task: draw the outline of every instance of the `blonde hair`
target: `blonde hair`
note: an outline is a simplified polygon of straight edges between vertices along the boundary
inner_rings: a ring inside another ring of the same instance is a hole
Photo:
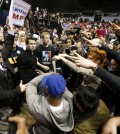
[[[21,37],[24,36],[25,36],[25,41],[23,42],[26,42],[26,36],[24,31],[20,31],[19,33],[18,40],[18,44],[21,43]]]
[[[49,35],[50,36],[49,32],[42,32],[42,37],[43,39],[45,35]]]

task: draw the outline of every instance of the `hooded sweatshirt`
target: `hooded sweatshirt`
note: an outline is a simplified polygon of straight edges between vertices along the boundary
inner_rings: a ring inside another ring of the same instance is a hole
[[[37,90],[38,85],[41,81],[44,76],[48,75],[50,74],[44,74],[46,75],[41,75],[32,80],[28,85],[27,89],[26,90],[26,98],[28,106],[31,112],[32,113],[36,120],[36,124],[34,126],[34,130],[36,133],[42,134],[40,133],[48,134],[52,134],[56,133],[58,134],[62,132],[68,132],[72,130],[74,125],[73,112],[72,98],[72,94],[66,89],[66,90],[62,98],[63,105],[62,109],[55,111],[52,109],[51,108],[47,101],[46,97],[44,96],[38,95]]]

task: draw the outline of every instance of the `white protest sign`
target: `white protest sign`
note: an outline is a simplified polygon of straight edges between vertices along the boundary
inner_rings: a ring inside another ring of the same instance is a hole
[[[2,6],[3,0],[0,0],[0,8]]]
[[[12,29],[12,27],[13,23],[14,25],[23,26],[24,24],[25,17],[26,17],[29,10],[31,6],[31,5],[21,0],[11,0],[11,4],[9,14],[9,24]]]

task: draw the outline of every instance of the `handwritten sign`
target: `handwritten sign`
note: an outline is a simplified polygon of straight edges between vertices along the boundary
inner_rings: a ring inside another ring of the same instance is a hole
[[[3,1],[4,0],[0,0],[0,8],[1,8]]]

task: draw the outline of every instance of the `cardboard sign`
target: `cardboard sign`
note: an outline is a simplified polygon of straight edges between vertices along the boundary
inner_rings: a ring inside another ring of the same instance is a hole
[[[1,8],[3,1],[4,0],[0,0],[0,8]]]
[[[11,3],[9,14],[9,24],[11,28],[13,24],[16,25],[20,26],[24,26],[25,17],[26,17],[28,13],[31,6],[31,5],[21,0],[12,0]]]

